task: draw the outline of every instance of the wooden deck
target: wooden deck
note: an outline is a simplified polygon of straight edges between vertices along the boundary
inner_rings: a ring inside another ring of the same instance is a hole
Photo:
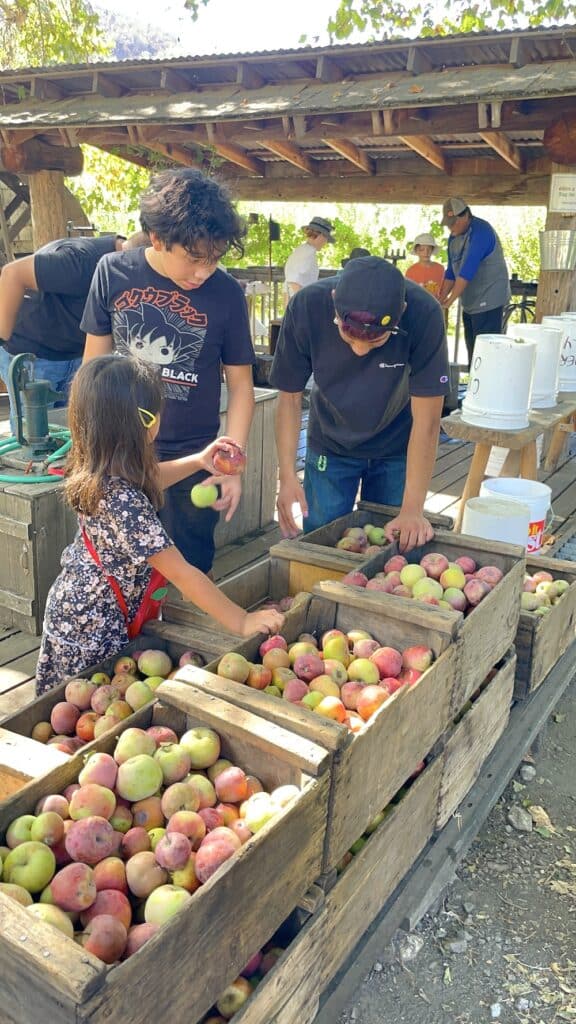
[[[15,630],[0,628],[0,719],[24,707],[34,696],[34,675],[40,639]],[[426,503],[426,510],[455,517],[472,456],[473,446],[465,441],[440,443],[435,471]],[[271,523],[269,527],[254,535],[245,537],[217,551],[213,574],[217,581],[246,566],[258,561],[266,555],[269,547],[281,538],[277,524]],[[566,520],[576,514],[576,458],[568,456],[567,449],[553,472],[541,471],[539,479],[552,487],[554,530],[558,531]],[[298,467],[302,472],[305,450],[305,431],[307,415],[305,412],[298,450]]]

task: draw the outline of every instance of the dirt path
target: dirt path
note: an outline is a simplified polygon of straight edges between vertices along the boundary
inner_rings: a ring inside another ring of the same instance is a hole
[[[341,1024],[482,1024],[497,1020],[505,1024],[576,1024],[576,685],[573,681],[548,724],[543,746],[535,762],[519,771],[492,812],[457,873],[457,879],[434,914],[427,915],[412,934],[398,933],[391,947],[383,948],[368,977],[361,983],[340,1020]],[[548,814],[552,827],[532,823],[538,812],[527,813],[527,805],[541,807]],[[511,807],[516,824],[533,825],[530,832],[520,831],[509,822]]]

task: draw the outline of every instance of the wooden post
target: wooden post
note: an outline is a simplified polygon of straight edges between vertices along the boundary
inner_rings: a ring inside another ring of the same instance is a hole
[[[46,243],[57,239],[66,237],[67,230],[66,201],[66,192],[64,184],[64,175],[63,171],[44,170],[30,174],[28,180],[30,195],[33,235],[33,246],[35,250]]]
[[[540,324],[543,315],[555,315],[574,308],[574,271],[541,270],[539,280],[537,295],[535,319]],[[576,229],[576,214],[569,214],[551,213],[548,209],[545,226],[546,230],[565,230]],[[576,174],[576,165],[561,165],[557,163],[551,163],[551,175],[558,173],[565,173]]]

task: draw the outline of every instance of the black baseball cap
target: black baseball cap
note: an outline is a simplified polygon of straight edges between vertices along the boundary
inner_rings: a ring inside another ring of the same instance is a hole
[[[334,303],[337,314],[343,325],[367,340],[380,337],[386,332],[395,330],[404,310],[405,302],[405,282],[402,273],[391,263],[379,257],[369,256],[350,260],[339,275],[334,294]]]

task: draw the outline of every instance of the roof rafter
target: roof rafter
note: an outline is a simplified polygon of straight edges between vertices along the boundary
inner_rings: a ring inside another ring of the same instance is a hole
[[[441,149],[429,136],[423,135],[403,136],[399,134],[399,138],[402,142],[421,156],[428,162],[446,174],[451,174],[450,163],[444,155]]]
[[[374,164],[371,158],[361,150],[350,140],[344,139],[325,138],[324,141],[330,148],[337,152],[350,162],[367,174],[374,174],[375,168]]]
[[[518,147],[510,140],[506,134],[500,131],[480,131],[480,136],[503,160],[522,173],[525,168],[525,161]]]
[[[312,175],[316,173],[316,169],[313,162],[299,147],[288,141],[283,142],[278,140],[264,139],[260,138],[259,142],[272,152],[293,165],[307,173]]]

